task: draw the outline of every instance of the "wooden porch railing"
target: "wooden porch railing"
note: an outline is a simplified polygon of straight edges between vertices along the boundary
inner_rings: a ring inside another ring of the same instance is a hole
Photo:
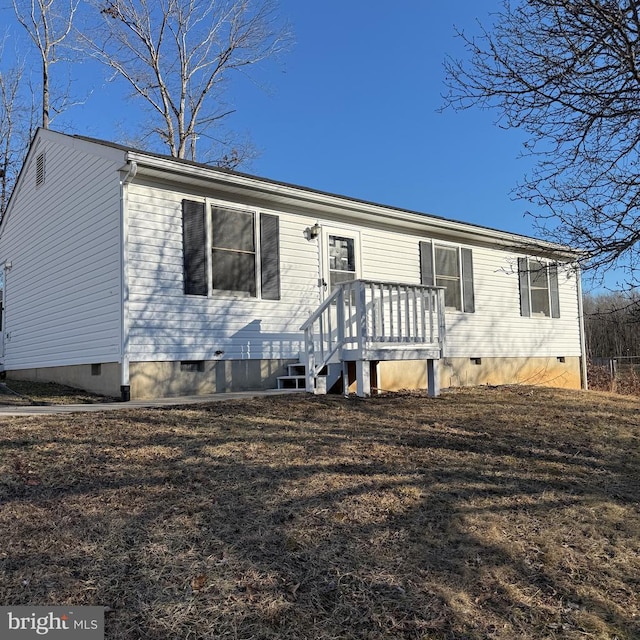
[[[348,361],[362,362],[382,359],[421,358],[433,360],[444,356],[446,331],[444,309],[444,291],[442,287],[438,287],[366,280],[355,280],[337,285],[328,297],[301,327],[305,335],[306,390],[311,392],[315,391],[316,379],[323,368],[330,364]]]

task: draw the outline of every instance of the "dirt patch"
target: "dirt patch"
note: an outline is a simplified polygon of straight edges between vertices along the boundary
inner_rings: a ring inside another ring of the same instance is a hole
[[[23,406],[69,404],[90,404],[116,401],[115,398],[95,394],[56,383],[36,382],[6,379],[0,383],[0,406],[5,405]]]
[[[631,640],[640,637],[640,400],[605,394],[516,387],[458,390],[432,400],[417,394],[398,394],[365,400],[297,395],[224,402],[181,409],[141,410],[99,414],[6,418],[0,431],[0,602],[8,604],[108,605],[106,638],[114,640],[184,638],[293,639],[585,639]]]

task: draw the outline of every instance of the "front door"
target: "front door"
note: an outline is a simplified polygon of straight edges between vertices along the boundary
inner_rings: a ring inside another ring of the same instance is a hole
[[[355,281],[361,277],[360,248],[360,234],[358,230],[349,228],[324,226],[322,237],[322,296],[325,300],[338,284]],[[343,314],[339,314],[336,304],[332,304],[328,310],[328,318],[327,325],[323,328],[327,335],[325,337],[330,345],[335,345],[341,332],[338,328],[338,319],[341,315],[344,323],[343,333],[344,337],[353,336],[355,316],[355,298],[353,294],[344,298]]]

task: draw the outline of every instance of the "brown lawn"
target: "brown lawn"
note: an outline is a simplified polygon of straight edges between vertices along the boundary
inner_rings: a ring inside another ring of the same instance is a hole
[[[400,394],[364,400],[293,395],[184,408],[0,419],[0,604],[105,605],[107,639],[452,639],[640,639],[640,400],[607,394],[510,387],[451,391],[436,399]]]

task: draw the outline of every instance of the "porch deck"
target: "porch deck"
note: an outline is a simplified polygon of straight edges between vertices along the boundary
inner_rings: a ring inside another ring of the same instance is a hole
[[[348,388],[344,363],[355,362],[357,390],[359,396],[370,395],[369,363],[387,360],[426,360],[429,393],[436,396],[439,392],[439,384],[435,362],[444,356],[446,331],[444,312],[444,291],[441,287],[363,280],[340,283],[301,328],[305,335],[305,351],[302,362],[305,366],[307,391],[316,393],[324,390],[318,383],[320,372],[332,368],[334,378],[339,367],[343,378],[343,388]]]

